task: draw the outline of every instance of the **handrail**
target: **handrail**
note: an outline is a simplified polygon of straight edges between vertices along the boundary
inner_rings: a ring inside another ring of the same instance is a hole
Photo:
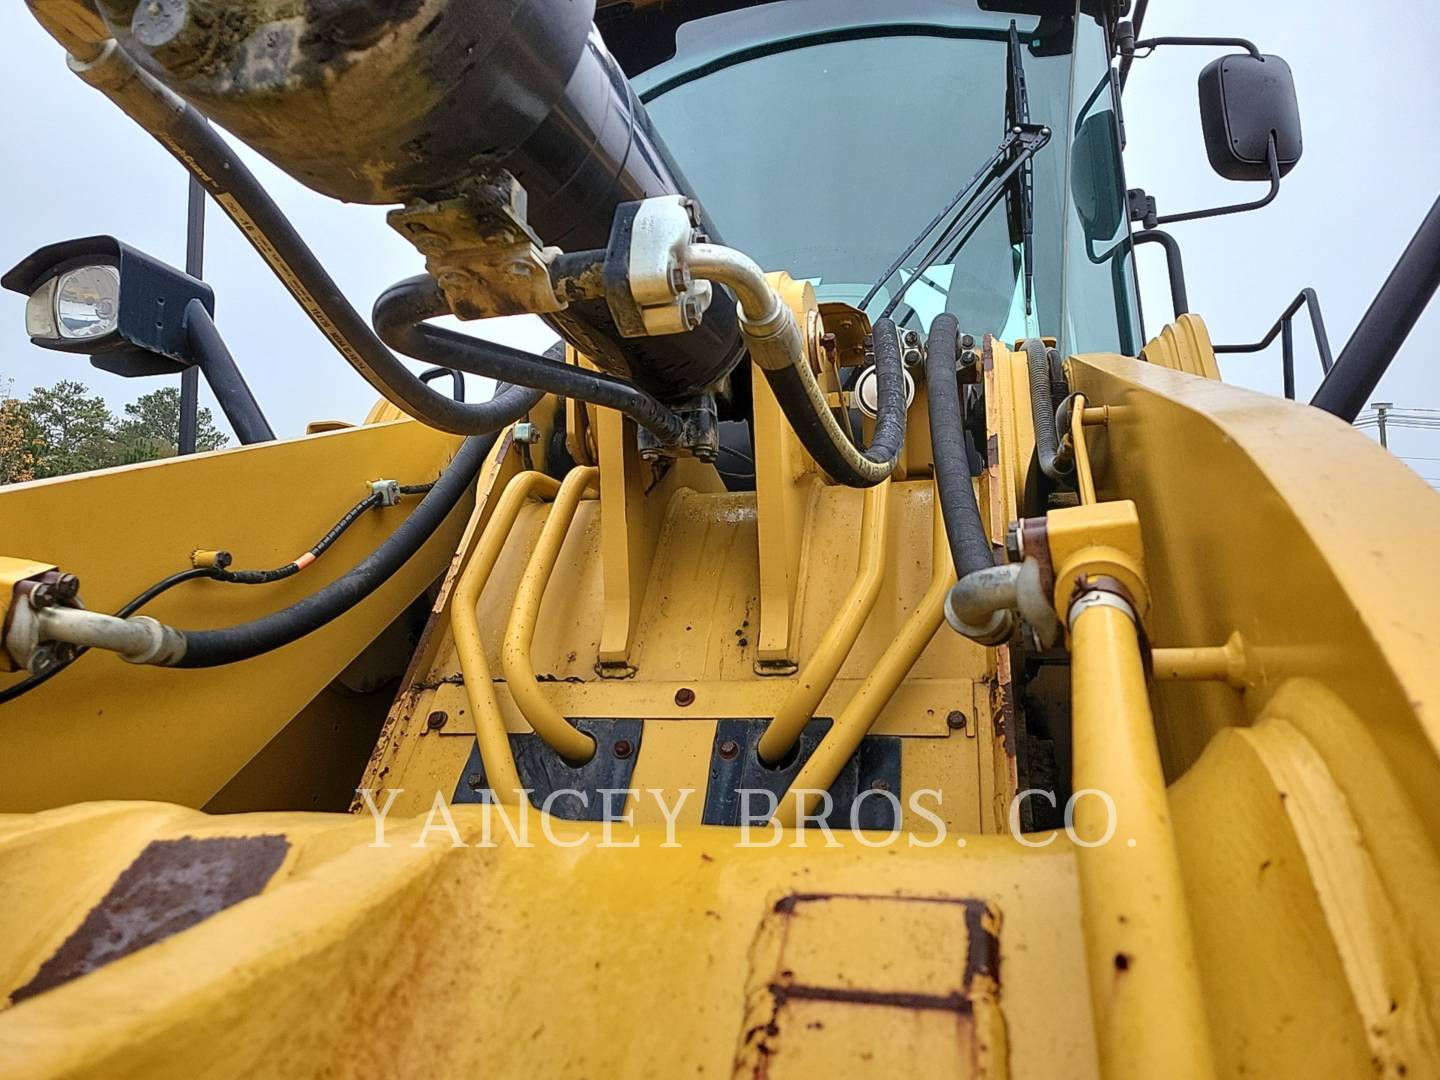
[[[1323,373],[1327,376],[1335,365],[1317,294],[1314,289],[1307,287],[1302,289],[1262,339],[1255,343],[1235,345],[1215,345],[1212,350],[1217,354],[1231,354],[1259,352],[1267,348],[1278,334],[1282,334],[1282,343],[1285,398],[1295,401],[1295,383],[1293,319],[1302,304],[1306,307],[1313,329]]]
[[[504,490],[458,580],[451,602],[451,627],[475,729],[477,743],[489,787],[500,804],[518,804],[524,787],[518,774],[480,634],[477,613],[478,601],[522,510],[532,497],[555,498],[561,485],[541,472],[526,471],[513,478]]]
[[[596,742],[592,736],[575,728],[546,697],[535,675],[531,652],[540,605],[568,531],[587,489],[597,485],[599,470],[595,467],[577,467],[569,472],[560,486],[550,513],[521,578],[502,646],[502,666],[514,701],[534,731],[567,762],[580,765],[594,757]]]

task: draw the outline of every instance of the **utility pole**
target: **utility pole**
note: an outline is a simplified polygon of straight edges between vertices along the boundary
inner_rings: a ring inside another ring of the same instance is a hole
[[[1394,408],[1394,404],[1390,402],[1374,402],[1371,407],[1376,410],[1379,442],[1381,446],[1388,449],[1387,434],[1387,421],[1388,411]]]
[[[185,272],[198,279],[203,278],[205,205],[205,189],[193,176],[189,179],[188,192]],[[192,365],[185,368],[181,375],[178,441],[178,452],[182,455],[193,454],[196,450],[198,431],[198,403],[199,367]]]

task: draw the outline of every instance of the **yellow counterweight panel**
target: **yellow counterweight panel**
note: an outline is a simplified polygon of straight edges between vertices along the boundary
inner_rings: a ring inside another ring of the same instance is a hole
[[[868,848],[848,834],[798,847],[760,827],[745,847],[736,830],[614,827],[609,848],[599,824],[555,821],[532,811],[522,840],[520,819],[497,806],[470,806],[377,824],[373,817],[267,814],[214,817],[151,804],[81,806],[33,817],[0,818],[0,910],[33,930],[0,939],[0,1078],[370,1077],[756,1075],[740,1063],[762,1058],[769,1077],[943,1075],[1084,1080],[1097,1076],[1078,921],[1074,854],[1063,836],[1046,849],[1026,849],[1007,837],[976,837],[924,847]],[[29,982],[150,844],[187,845],[219,838],[241,841],[283,854],[261,892],[80,977],[4,1009],[5,996]]]

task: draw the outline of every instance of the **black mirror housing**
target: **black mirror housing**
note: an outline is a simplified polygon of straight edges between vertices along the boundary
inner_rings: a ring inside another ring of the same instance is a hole
[[[1256,56],[1242,53],[1223,56],[1207,65],[1199,74],[1198,85],[1202,128],[1208,157],[1213,169],[1226,180],[1263,181],[1271,179],[1268,157],[1270,140],[1274,136],[1279,175],[1284,177],[1301,157],[1302,147],[1300,117],[1291,68],[1282,58],[1274,55]]]

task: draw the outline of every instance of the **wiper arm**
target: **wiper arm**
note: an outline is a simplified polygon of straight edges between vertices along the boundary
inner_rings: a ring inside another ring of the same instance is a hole
[[[1034,209],[1032,164],[1027,158],[1016,180],[1016,190],[1009,194],[1011,234],[1018,237],[1022,248],[1025,312],[1027,316],[1033,314],[1034,268]],[[1012,20],[1009,27],[1009,38],[1007,46],[1007,82],[1006,125],[1012,130],[1018,125],[1028,124],[1030,119],[1027,87],[1021,52],[1022,48],[1016,22]]]
[[[1008,191],[1014,179],[1033,157],[1050,140],[1050,127],[1026,122],[1013,124],[994,154],[915,238],[870,289],[859,305],[863,311],[888,281],[900,271],[929,235],[954,214],[954,219],[945,226],[927,253],[890,299],[880,318],[891,316],[912,284],[923,277],[948,249],[952,262],[973,233],[975,228]]]

